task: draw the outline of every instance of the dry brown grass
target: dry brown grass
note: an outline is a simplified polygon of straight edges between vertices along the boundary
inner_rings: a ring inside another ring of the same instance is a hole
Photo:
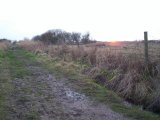
[[[149,71],[147,70],[145,65],[144,62],[143,52],[144,48],[143,49],[142,44],[137,44],[141,47],[137,47],[137,45],[131,44],[132,45],[127,44],[126,46],[119,46],[114,47],[110,46],[106,47],[102,47],[88,46],[90,47],[82,46],[77,46],[71,45],[73,46],[65,45],[51,45],[47,46],[42,43],[38,42],[28,41],[22,41],[17,44],[18,45],[33,52],[37,54],[45,53],[52,57],[57,57],[61,58],[64,62],[65,63],[74,61],[79,63],[80,64],[84,64],[88,66],[87,68],[78,68],[84,73],[94,78],[96,78],[96,82],[101,84],[113,90],[126,99],[138,104],[141,103],[145,102],[147,98],[152,92],[153,89],[154,91],[153,83],[151,79],[157,78],[160,73],[155,73],[158,71],[155,69],[159,63],[157,57],[154,57],[157,59],[152,58],[153,64],[151,61]],[[77,67],[79,66],[75,66],[72,62],[72,64],[68,64],[68,67]],[[157,46],[157,49],[159,49],[159,46]],[[156,54],[160,54],[157,52],[156,50]]]
[[[46,48],[46,47],[43,43],[39,42],[36,42],[27,40],[25,41],[20,41],[17,45],[21,46],[22,48],[26,49],[35,53],[43,53]]]
[[[151,88],[150,84],[152,83],[150,81],[144,80],[143,76],[135,71],[129,71],[128,73],[124,74],[123,79],[118,79],[116,78],[112,80],[111,84],[114,89],[118,94],[122,96],[126,99],[131,101],[135,103],[141,103],[145,101],[148,94],[149,93],[150,93],[152,88]]]
[[[7,48],[10,44],[9,42],[0,42],[0,49],[3,50]]]

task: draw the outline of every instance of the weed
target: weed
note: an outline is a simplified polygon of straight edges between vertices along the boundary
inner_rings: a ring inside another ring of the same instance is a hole
[[[39,114],[35,112],[31,112],[27,115],[27,119],[30,120],[40,120]]]

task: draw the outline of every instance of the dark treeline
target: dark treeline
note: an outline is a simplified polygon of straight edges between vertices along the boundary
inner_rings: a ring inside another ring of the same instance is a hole
[[[73,33],[68,32],[58,29],[52,29],[54,30],[50,30],[40,35],[37,35],[32,38],[32,40],[36,41],[40,41],[46,44],[73,44],[71,45],[75,44],[77,45],[82,44],[86,44],[95,42],[95,39],[94,41],[90,39],[90,34],[88,33],[82,34],[78,32],[71,32]]]
[[[0,39],[0,42],[10,42],[12,41],[4,38],[2,39]]]

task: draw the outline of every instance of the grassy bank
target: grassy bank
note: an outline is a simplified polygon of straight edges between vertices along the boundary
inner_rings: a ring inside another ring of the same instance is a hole
[[[160,96],[159,92],[160,86],[159,88],[160,81],[159,83],[160,73],[160,63],[157,57],[152,57],[151,61],[147,68],[144,62],[143,55],[143,48],[134,50],[132,46],[136,47],[139,44],[142,46],[142,43],[130,43],[125,46],[118,45],[118,51],[113,49],[112,50],[113,46],[102,47],[88,46],[82,45],[78,46],[74,45],[64,45],[66,44],[58,45],[47,45],[40,42],[28,41],[22,41],[18,43],[19,46],[28,50],[36,54],[41,54],[46,55],[52,58],[57,59],[65,64],[71,68],[77,66],[80,73],[89,77],[95,80],[95,82],[101,86],[105,87],[117,93],[121,97],[130,102],[138,105],[142,105],[146,109],[160,114]],[[153,44],[149,48],[154,48],[158,50],[159,48],[157,45]],[[160,54],[155,51],[157,55]]]
[[[51,64],[55,65],[56,71],[62,71],[68,76],[67,74],[71,74],[74,82],[74,77],[77,78],[77,73],[81,74],[78,78],[81,82],[84,79],[83,76],[87,76],[87,79],[93,79],[92,83],[96,84],[100,87],[109,89],[113,91],[121,97],[126,100],[133,103],[138,105],[142,105],[146,109],[155,112],[160,112],[159,100],[160,96],[158,90],[159,92],[159,75],[160,77],[159,68],[159,61],[153,57],[153,61],[149,64],[149,68],[146,68],[145,63],[144,65],[143,59],[139,58],[138,52],[133,51],[129,51],[127,54],[123,54],[123,52],[127,52],[129,48],[125,46],[118,46],[123,48],[119,52],[111,50],[107,47],[106,48],[90,47],[83,46],[65,45],[46,45],[42,43],[38,42],[28,41],[22,41],[17,44],[21,47],[26,49],[36,54],[45,55],[51,59],[59,61],[55,64],[55,61],[52,61]],[[92,94],[95,89],[94,89],[89,93]],[[61,68],[68,71],[59,70]],[[130,46],[133,47],[133,45]]]
[[[70,81],[75,87],[75,89],[86,94],[86,95],[91,97],[92,98],[104,103],[110,106],[114,111],[122,113],[127,116],[132,117],[137,119],[146,120],[159,120],[160,118],[160,116],[150,112],[144,111],[142,110],[141,106],[127,105],[123,102],[125,101],[119,97],[113,92],[109,90],[103,86],[96,83],[95,80],[88,76],[89,75],[82,74],[81,70],[87,66],[73,62],[64,62],[66,61],[59,59],[61,58],[53,58],[49,57],[46,55],[39,55],[36,57],[37,61],[38,61],[41,63],[54,74],[58,77],[67,77]]]

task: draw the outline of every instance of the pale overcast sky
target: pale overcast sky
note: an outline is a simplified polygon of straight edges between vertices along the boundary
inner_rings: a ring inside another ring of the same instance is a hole
[[[121,40],[136,40],[143,39],[143,32],[147,30],[149,33],[149,39],[160,39],[160,0],[0,0],[0,38],[17,39],[22,39],[25,37],[31,38],[32,36],[43,33],[50,29],[62,29],[71,32],[73,31],[78,32],[90,32],[92,37],[93,38],[100,41]]]

